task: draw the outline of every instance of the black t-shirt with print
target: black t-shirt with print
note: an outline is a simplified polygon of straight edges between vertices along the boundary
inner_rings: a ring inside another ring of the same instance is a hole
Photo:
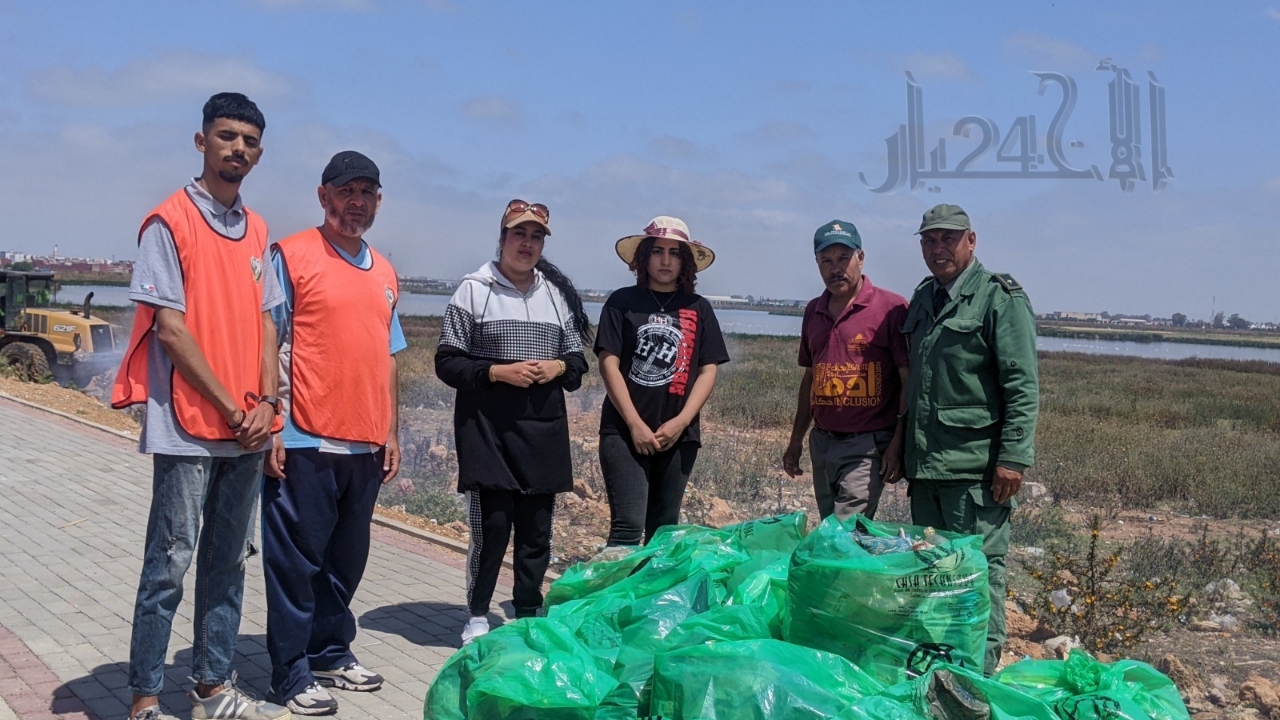
[[[618,356],[631,400],[640,416],[653,431],[682,412],[701,365],[728,363],[729,357],[716,316],[709,302],[697,294],[657,293],[642,287],[632,286],[615,290],[606,301],[599,321],[594,349],[598,356],[604,350]],[[630,436],[626,422],[607,396],[602,407],[600,434]],[[678,442],[700,443],[699,419],[695,417]]]

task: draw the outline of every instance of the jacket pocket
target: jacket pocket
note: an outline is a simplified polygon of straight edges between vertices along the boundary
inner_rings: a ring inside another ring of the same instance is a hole
[[[972,333],[979,329],[982,325],[982,320],[978,318],[964,318],[957,317],[950,318],[942,322],[943,327],[959,333]]]
[[[997,422],[999,418],[998,408],[981,405],[971,405],[967,406],[938,407],[937,416],[940,423],[953,428],[980,429],[988,427]]]

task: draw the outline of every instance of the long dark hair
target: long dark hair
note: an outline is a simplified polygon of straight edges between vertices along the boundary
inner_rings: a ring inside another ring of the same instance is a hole
[[[677,291],[684,294],[694,294],[696,286],[696,262],[692,252],[687,243],[678,242],[681,260],[681,267],[677,280]],[[630,263],[630,269],[635,273],[637,280],[637,286],[647,288],[649,284],[648,264],[656,239],[651,236],[643,239],[640,243]]]
[[[541,272],[546,279],[560,291],[566,302],[570,311],[572,326],[578,333],[584,345],[590,346],[592,342],[592,331],[590,321],[581,298],[571,280],[554,264],[549,261],[544,254],[535,265],[535,269]],[[501,246],[507,235],[507,229],[503,228],[500,234],[499,243],[499,257],[501,254]]]

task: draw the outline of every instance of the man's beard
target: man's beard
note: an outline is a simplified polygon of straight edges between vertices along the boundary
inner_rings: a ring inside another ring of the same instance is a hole
[[[368,214],[362,221],[350,220],[345,219],[341,212],[330,208],[326,210],[326,221],[330,228],[336,230],[346,237],[360,237],[371,228],[377,213]]]
[[[221,180],[230,184],[240,184],[245,177],[245,173],[238,173],[227,170],[220,170],[218,174]]]

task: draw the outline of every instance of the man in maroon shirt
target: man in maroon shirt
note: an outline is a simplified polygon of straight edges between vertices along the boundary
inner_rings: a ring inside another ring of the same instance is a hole
[[[905,407],[903,390],[908,372],[908,348],[902,331],[908,304],[902,296],[875,286],[862,272],[865,257],[860,236],[853,223],[833,221],[819,228],[813,237],[816,262],[827,290],[808,304],[803,319],[798,364],[804,368],[791,440],[783,457],[784,470],[793,478],[802,474],[799,463],[804,437],[812,420],[816,427],[809,437],[816,499],[822,518],[835,514],[843,520],[858,512],[873,518],[885,483],[895,483],[901,476]]]

